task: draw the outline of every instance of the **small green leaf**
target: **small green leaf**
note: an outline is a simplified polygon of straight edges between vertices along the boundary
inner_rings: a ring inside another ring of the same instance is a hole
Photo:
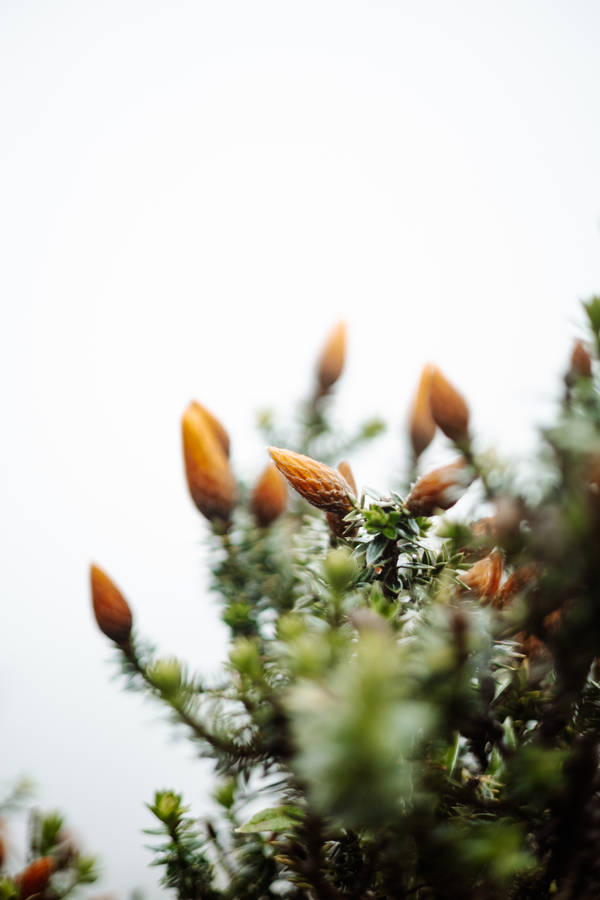
[[[289,831],[295,829],[303,816],[303,812],[299,807],[287,805],[285,806],[265,809],[256,814],[246,823],[236,829],[237,833],[249,834],[263,832]]]
[[[388,541],[384,536],[379,535],[367,545],[366,560],[367,565],[374,565],[381,557],[385,551]]]

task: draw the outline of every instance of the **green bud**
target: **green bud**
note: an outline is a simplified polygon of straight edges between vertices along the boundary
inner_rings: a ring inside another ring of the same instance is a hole
[[[182,681],[182,670],[179,662],[176,658],[171,657],[156,660],[152,666],[148,669],[148,674],[154,684],[163,695],[167,696],[172,696],[178,692],[181,687]]]
[[[16,900],[19,896],[19,890],[12,879],[4,878],[0,878],[0,900]]]
[[[215,800],[222,806],[227,809],[231,809],[235,798],[236,782],[234,778],[229,778],[220,782],[220,783],[214,793]]]
[[[279,620],[277,626],[277,632],[279,639],[287,642],[295,640],[304,634],[306,630],[306,626],[304,620],[300,616],[292,614],[285,614]]]
[[[155,794],[155,804],[149,807],[156,817],[165,824],[172,827],[177,825],[185,809],[181,805],[181,795],[178,795],[171,791],[157,791]]]
[[[258,648],[252,641],[246,638],[240,638],[235,641],[229,654],[229,658],[232,665],[240,674],[245,675],[256,681],[260,680],[262,676],[262,670]]]
[[[334,591],[341,593],[348,589],[354,582],[358,575],[359,570],[356,562],[346,548],[340,547],[329,552],[324,563],[324,570],[326,578]]]

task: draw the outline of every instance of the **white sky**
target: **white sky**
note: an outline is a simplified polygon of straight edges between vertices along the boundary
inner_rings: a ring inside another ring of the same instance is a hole
[[[121,895],[140,884],[149,898],[160,895],[140,829],[152,824],[143,805],[160,786],[183,790],[198,816],[207,809],[209,771],[186,742],[173,743],[159,712],[111,680],[110,651],[91,621],[87,576],[89,560],[100,562],[128,594],[140,630],[166,653],[176,652],[212,672],[225,652],[225,633],[206,588],[201,543],[205,528],[186,495],[180,456],[179,416],[193,396],[216,412],[232,433],[237,470],[254,477],[266,460],[252,426],[254,409],[267,403],[284,409],[307,389],[315,356],[332,323],[343,316],[350,328],[350,359],[337,406],[342,421],[377,412],[390,419],[390,435],[377,452],[360,458],[357,481],[381,486],[403,461],[402,424],[421,364],[435,360],[468,397],[482,444],[515,454],[531,450],[535,424],[546,416],[581,318],[577,300],[600,290],[599,222],[600,218],[600,6],[593,2],[215,2],[1,2],[0,7],[0,232],[3,321],[0,349],[3,420],[1,506],[0,778],[5,782],[23,771],[38,780],[40,804],[63,809],[89,849],[103,855],[105,888]]]

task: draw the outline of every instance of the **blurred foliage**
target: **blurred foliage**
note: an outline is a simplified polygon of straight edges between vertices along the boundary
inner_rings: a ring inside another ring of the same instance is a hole
[[[21,809],[32,794],[33,788],[29,781],[22,779],[16,783],[5,799],[0,800],[0,900],[24,900],[35,897],[41,900],[58,900],[76,893],[78,888],[95,882],[98,877],[96,858],[83,854],[69,831],[65,828],[63,817],[57,812],[42,813],[34,808],[29,814],[27,841],[24,857],[17,872],[11,875],[15,854],[13,850],[7,816]]]

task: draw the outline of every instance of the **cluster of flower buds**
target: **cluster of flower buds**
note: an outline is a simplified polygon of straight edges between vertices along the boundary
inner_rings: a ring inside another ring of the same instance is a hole
[[[406,500],[406,508],[413,516],[430,516],[435,514],[440,510],[446,510],[452,507],[463,495],[474,479],[474,471],[462,457],[449,464],[438,468],[419,478],[413,486]]]
[[[92,565],[90,569],[92,601],[94,614],[100,630],[109,638],[122,647],[127,646],[130,639],[132,627],[132,615],[129,605],[118,588],[105,572],[96,565]]]
[[[207,409],[194,400],[189,405],[182,416],[182,429],[184,464],[189,491],[194,502],[201,513],[212,522],[217,520],[228,524],[236,501],[236,483],[228,461],[229,445],[229,438],[226,431],[221,424]]]
[[[453,441],[458,444],[463,444],[468,441],[469,431],[469,409],[463,397],[458,391],[445,377],[437,367],[427,364],[423,369],[411,411],[409,426],[410,438],[414,455],[417,459],[432,441],[437,427]]]
[[[346,326],[344,322],[338,322],[331,331],[325,343],[317,363],[317,396],[323,396],[327,394],[333,385],[339,378],[344,368],[346,351]]]
[[[268,447],[269,452],[276,466],[294,489],[312,505],[319,509],[342,518],[353,509],[354,492],[347,480],[341,472],[319,461],[287,449]]]

